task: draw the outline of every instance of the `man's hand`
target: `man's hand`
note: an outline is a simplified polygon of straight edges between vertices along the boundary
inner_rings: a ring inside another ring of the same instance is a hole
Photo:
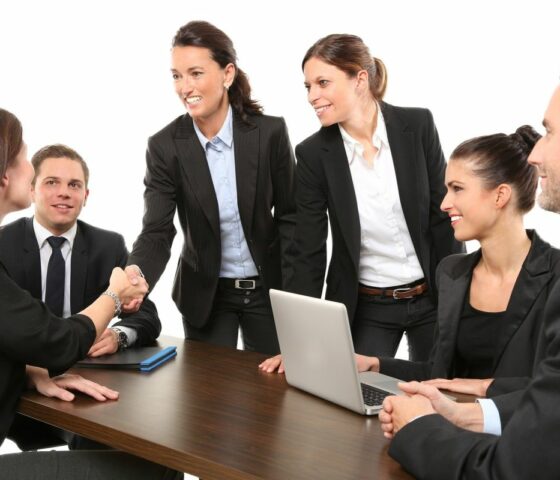
[[[27,366],[26,371],[29,381],[29,386],[34,387],[38,392],[47,397],[56,398],[66,401],[72,401],[75,397],[71,390],[78,391],[88,395],[98,401],[113,400],[117,400],[119,395],[118,392],[74,374],[64,374],[56,377],[50,378],[47,370],[40,368]]]
[[[94,357],[98,357],[102,355],[110,354],[114,353],[118,351],[118,335],[115,331],[108,327],[101,335],[99,338],[90,349],[87,356]]]
[[[485,397],[488,388],[493,381],[493,378],[483,379],[471,379],[463,378],[445,379],[440,378],[429,380],[422,382],[425,384],[434,386],[439,389],[448,390],[454,392],[474,395],[478,397]]]
[[[416,417],[432,413],[438,413],[452,423],[460,427],[477,432],[482,432],[484,420],[482,409],[478,403],[457,403],[445,396],[435,386],[417,382],[399,383],[399,388],[409,397],[387,397],[384,408],[379,417],[384,435],[388,438],[392,438],[396,432],[412,419]]]
[[[386,397],[383,403],[383,409],[379,414],[379,420],[381,424],[381,428],[386,438],[392,439],[398,431],[411,421],[417,417],[435,413],[435,411],[429,399],[424,396],[411,394],[413,396],[392,396]],[[399,388],[403,389],[404,384],[399,383]],[[438,393],[440,392],[434,388]]]

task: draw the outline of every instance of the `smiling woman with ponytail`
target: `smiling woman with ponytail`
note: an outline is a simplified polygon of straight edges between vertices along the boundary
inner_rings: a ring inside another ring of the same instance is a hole
[[[152,286],[157,282],[168,261],[175,232],[173,221],[176,210],[185,239],[175,278],[173,297],[182,315],[186,338],[232,347],[237,345],[240,327],[245,348],[264,353],[277,353],[279,349],[268,294],[269,288],[282,288],[290,272],[291,261],[288,253],[295,219],[294,185],[295,163],[285,123],[282,118],[263,115],[263,108],[251,96],[251,90],[246,74],[237,66],[237,55],[231,40],[224,32],[207,22],[194,20],[181,27],[172,40],[171,69],[176,93],[187,111],[149,139],[148,143],[144,218],[142,231],[134,245],[128,270],[131,277],[143,272]]]

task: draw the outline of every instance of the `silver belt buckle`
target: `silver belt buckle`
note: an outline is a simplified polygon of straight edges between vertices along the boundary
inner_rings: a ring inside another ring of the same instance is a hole
[[[412,288],[398,288],[393,290],[393,299],[397,300],[402,299],[408,298],[412,298],[414,296],[406,297],[400,297],[402,298],[397,297],[397,294],[402,293],[404,293],[412,290]]]
[[[235,287],[236,289],[249,290],[254,290],[256,287],[256,282],[255,280],[247,279],[235,279]]]

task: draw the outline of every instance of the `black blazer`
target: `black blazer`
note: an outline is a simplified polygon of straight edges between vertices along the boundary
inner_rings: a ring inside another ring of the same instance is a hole
[[[0,445],[4,439],[14,416],[18,400],[25,386],[25,366],[28,364],[56,371],[63,371],[69,368],[76,362],[85,357],[95,339],[96,333],[94,325],[88,317],[81,315],[75,315],[65,321],[55,317],[43,303],[18,286],[10,277],[0,260]],[[4,254],[3,248],[0,247],[0,253]]]
[[[522,479],[557,480],[560,476],[560,456],[555,452],[560,442],[560,351],[560,285],[558,281],[548,294],[549,300],[544,312],[544,327],[542,331],[542,338],[546,353],[544,359],[538,366],[535,377],[522,396],[519,406],[500,436],[472,432],[456,427],[438,415],[428,415],[414,420],[397,433],[389,449],[389,454],[416,478],[440,480],[469,479],[485,480],[496,479]]]
[[[123,237],[117,233],[97,228],[79,220],[71,258],[71,297],[70,301],[72,314],[79,312],[91,304],[107,289],[113,267],[125,267],[128,254]],[[33,297],[42,299],[40,254],[33,226],[32,218],[22,218],[0,228],[0,261],[4,264],[10,275],[20,287],[30,292]],[[121,320],[114,325],[134,328],[138,335],[135,345],[142,346],[154,342],[161,330],[161,325],[155,305],[149,299],[145,299],[139,311],[133,314],[121,314]]]
[[[550,299],[550,290],[560,277],[560,250],[553,248],[533,231],[528,231],[532,243],[515,284],[503,319],[504,325],[501,336],[496,341],[496,353],[492,367],[492,377],[530,377],[534,369],[535,361],[539,359],[539,340],[546,306]],[[428,362],[414,362],[389,358],[380,358],[380,372],[406,380],[424,380],[430,378],[455,378],[456,341],[465,299],[469,292],[473,270],[481,258],[481,252],[478,250],[470,254],[454,255],[443,260],[437,271],[437,282],[439,291],[438,316],[433,349]],[[492,395],[491,389],[487,394]]]
[[[332,233],[332,255],[327,276],[326,298],[346,304],[351,323],[357,306],[361,233],[358,207],[348,161],[338,124],[321,129],[296,147],[297,167],[297,223],[294,238],[294,245],[297,255],[294,265],[294,277],[289,286],[291,291],[320,298],[322,292],[326,267],[326,244],[328,232],[327,211]],[[464,251],[463,245],[455,240],[448,215],[439,209],[445,193],[444,178],[445,162],[438,135],[431,113],[425,109],[396,107],[381,101],[380,105],[385,122],[396,174],[401,205],[417,256],[434,297],[435,269],[440,260],[452,253]]]
[[[173,222],[176,209],[183,233],[184,241],[176,273],[172,296],[185,321],[196,327],[203,327],[209,317],[218,282],[221,259],[221,242],[218,205],[205,153],[195,132],[192,117],[183,114],[149,139],[144,193],[145,207],[142,231],[134,244],[129,263],[139,265],[153,289],[169,260],[172,242],[176,232]],[[295,207],[293,195],[295,163],[285,123],[282,118],[266,116],[250,116],[248,125],[234,112],[233,129],[238,205],[243,230],[253,259],[266,289],[283,287],[283,280],[290,274],[291,263],[288,252],[295,220]]]

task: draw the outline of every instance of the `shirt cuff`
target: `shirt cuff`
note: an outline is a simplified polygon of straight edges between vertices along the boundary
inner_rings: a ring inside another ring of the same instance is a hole
[[[115,326],[118,328],[126,334],[127,338],[127,342],[129,347],[133,345],[137,339],[137,333],[135,329],[134,328],[117,325]]]
[[[482,410],[483,416],[483,432],[496,435],[501,435],[502,431],[500,415],[495,403],[490,399],[477,399],[477,401],[480,405]]]

